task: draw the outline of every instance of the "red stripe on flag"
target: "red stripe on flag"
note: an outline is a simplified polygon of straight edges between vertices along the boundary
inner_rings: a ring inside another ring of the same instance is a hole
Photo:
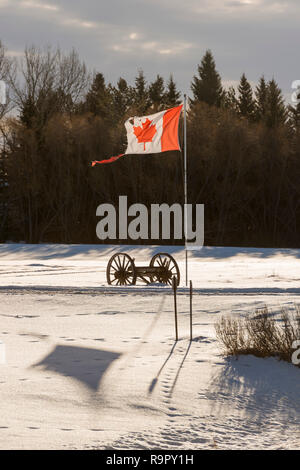
[[[166,111],[163,117],[163,131],[161,141],[161,151],[163,152],[173,150],[180,150],[178,135],[178,127],[180,114],[182,109],[183,105],[179,106]]]
[[[93,161],[91,164],[93,168],[96,164],[104,164],[111,163],[117,160],[121,157],[125,155],[126,154],[119,154],[121,155],[110,157],[109,159],[98,161]]]

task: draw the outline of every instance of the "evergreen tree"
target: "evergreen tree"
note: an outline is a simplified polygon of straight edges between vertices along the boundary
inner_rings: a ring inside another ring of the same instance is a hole
[[[103,118],[105,120],[111,120],[112,100],[111,91],[111,87],[106,86],[104,77],[102,73],[97,73],[94,79],[89,91],[88,91],[84,105],[85,110]]]
[[[225,109],[229,109],[233,111],[237,111],[238,109],[238,101],[236,95],[236,91],[234,87],[232,86],[230,86],[227,91],[224,91],[223,102],[222,100],[222,105]]]
[[[266,115],[265,122],[268,127],[275,127],[285,123],[287,119],[287,112],[281,90],[278,85],[273,78],[268,84],[266,103]]]
[[[205,102],[210,105],[220,107],[224,96],[224,92],[222,87],[221,78],[219,74],[216,70],[215,63],[213,56],[210,50],[207,50],[202,60],[200,65],[198,65],[198,76],[194,76],[191,85],[191,89],[193,93],[193,99],[190,101],[192,106],[193,105],[199,102]]]
[[[256,88],[255,95],[256,102],[255,117],[257,121],[263,121],[265,120],[266,108],[267,94],[268,90],[268,86],[265,80],[264,76],[262,76],[259,81],[259,83]]]
[[[163,108],[165,93],[164,86],[164,79],[159,75],[157,75],[156,80],[152,83],[150,84],[149,91],[149,96],[151,105],[154,111],[158,111],[162,108]]]
[[[140,69],[136,78],[135,79],[135,86],[133,96],[133,103],[137,110],[139,114],[145,114],[149,106],[149,93],[147,83],[144,75],[143,70]]]
[[[300,133],[300,102],[294,106],[289,106],[288,110],[289,124],[291,128],[294,132]]]
[[[34,126],[36,121],[37,111],[36,105],[32,97],[28,97],[20,110],[20,121],[28,128],[33,128]]]
[[[168,107],[173,107],[178,106],[181,102],[180,97],[181,93],[178,91],[172,75],[170,75],[170,77],[167,83],[166,91],[164,97],[164,104]]]
[[[117,121],[123,118],[128,109],[133,103],[133,88],[129,87],[125,79],[121,78],[118,80],[117,87],[110,86],[113,100],[114,110],[115,117]]]
[[[250,121],[254,120],[255,104],[253,97],[253,94],[251,86],[246,77],[244,73],[240,79],[240,83],[238,89],[239,95],[237,103],[238,111],[240,115],[246,118]]]
[[[20,109],[20,121],[28,128],[39,130],[41,130],[51,118],[54,115],[58,113],[72,113],[75,107],[71,96],[65,93],[60,89],[55,90],[52,89],[48,90],[40,90],[35,100],[30,96],[25,100]]]

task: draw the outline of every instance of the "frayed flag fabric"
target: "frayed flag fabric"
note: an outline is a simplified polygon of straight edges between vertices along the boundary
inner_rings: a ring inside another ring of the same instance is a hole
[[[150,115],[141,117],[134,117],[130,118],[125,122],[125,126],[127,133],[127,140],[128,144],[125,153],[110,158],[106,160],[97,161],[93,161],[91,165],[111,163],[115,161],[127,154],[148,154],[159,153],[174,150],[181,150],[180,147],[178,135],[178,129],[180,114],[184,105],[182,105]]]
[[[107,159],[100,161],[94,161],[90,164],[93,166],[95,166],[97,164],[104,164],[111,163],[117,160],[121,157],[125,155],[126,154],[121,154],[117,156],[113,156],[108,159]]]

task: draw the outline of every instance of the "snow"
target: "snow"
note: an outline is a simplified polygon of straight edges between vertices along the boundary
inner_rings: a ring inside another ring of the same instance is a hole
[[[160,286],[108,287],[105,276],[106,266],[111,255],[117,251],[127,252],[136,259],[136,264],[148,264],[152,256],[159,251],[171,253],[178,261],[183,279],[185,255],[182,247],[153,247],[93,245],[44,245],[4,244],[0,247],[0,341],[5,344],[6,364],[0,364],[0,449],[296,449],[300,447],[300,371],[295,366],[272,359],[260,359],[248,356],[237,359],[225,357],[215,336],[214,324],[221,315],[243,316],[266,304],[277,314],[282,306],[292,310],[298,302],[300,290],[299,264],[300,250],[205,247],[200,251],[189,254],[189,273],[194,285],[193,308],[193,341],[189,342],[189,297],[183,280],[178,290],[179,342],[174,342],[173,296],[170,288]]]

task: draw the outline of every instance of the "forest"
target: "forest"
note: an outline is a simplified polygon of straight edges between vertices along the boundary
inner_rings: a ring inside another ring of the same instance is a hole
[[[107,82],[101,71],[90,71],[74,49],[65,54],[59,48],[28,46],[20,57],[9,57],[4,45],[0,42],[0,79],[7,84],[7,100],[0,108],[0,241],[36,243],[46,242],[63,243],[100,243],[96,235],[96,209],[100,203],[113,203],[117,208],[119,195],[127,195],[129,205],[138,202],[148,206],[152,203],[183,203],[183,157],[181,151],[150,155],[129,155],[112,164],[91,166],[91,161],[105,159],[123,152],[126,147],[125,120],[132,116],[144,116],[182,103],[183,97],[172,74],[166,79],[157,73],[155,80],[149,83],[142,69],[137,69],[135,81],[131,85],[121,76],[115,85]],[[257,86],[252,86],[244,72],[240,77],[238,86],[225,89],[211,50],[207,50],[191,72],[187,119],[188,179],[188,203],[205,204],[205,245],[232,246],[299,247],[300,207],[300,104],[290,105],[285,102],[282,92],[274,78],[258,77]],[[181,144],[183,140],[183,125],[180,121],[179,135]]]

